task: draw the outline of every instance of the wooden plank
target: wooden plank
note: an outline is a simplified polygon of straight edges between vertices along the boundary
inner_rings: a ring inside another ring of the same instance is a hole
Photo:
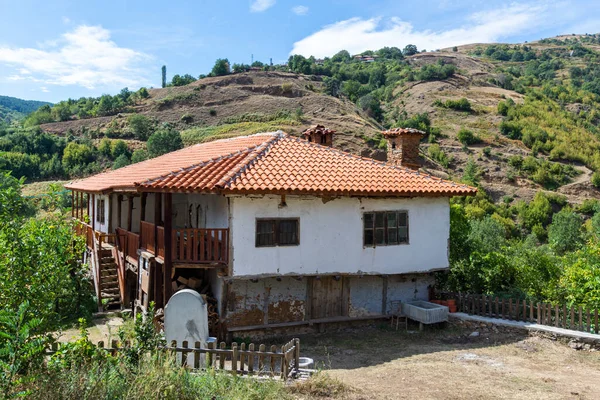
[[[188,353],[184,351],[181,352],[181,357],[182,367],[186,367],[187,365],[187,359]],[[187,349],[188,347],[188,341],[183,341],[182,343],[182,347],[183,349]]]
[[[582,311],[582,307],[581,304],[578,308],[578,315],[579,327],[579,331],[581,331],[583,330]]]
[[[294,366],[296,370],[296,372],[298,372],[300,367],[300,340],[296,337],[294,340]]]
[[[559,307],[557,303],[555,306],[555,319],[554,323],[555,327],[559,327],[560,316],[559,315]]]
[[[541,321],[541,315],[540,304],[538,301],[537,306],[537,323],[539,324],[543,323]]]
[[[250,375],[252,375],[254,371],[254,355],[249,355],[248,358],[248,371]],[[250,343],[248,348],[249,352],[254,353],[255,345],[252,343]]]
[[[205,261],[205,230],[200,230],[200,237],[199,242],[200,240],[199,260],[201,261]]]
[[[218,234],[217,230],[213,230],[213,234],[212,232],[213,238],[213,247],[214,245],[213,257],[212,261],[218,261],[219,259],[219,245]]]
[[[235,342],[233,343],[232,344],[232,365],[231,370],[233,374],[233,375],[237,375],[238,371],[238,356],[239,358],[238,351],[238,346],[236,342]]]
[[[506,314],[505,313],[505,301],[504,297],[501,301],[501,318],[504,319],[505,319]]]
[[[201,342],[197,341],[196,341],[194,345],[194,350],[195,348],[194,355],[194,369],[197,370],[200,368],[200,356],[201,354],[199,350],[201,347]]]
[[[495,298],[495,316],[496,318],[500,318],[499,309],[499,300],[497,296]]]
[[[276,366],[275,364],[276,364],[277,357],[276,357],[272,355],[270,357],[270,373],[273,374],[274,374]],[[276,353],[277,349],[275,345],[272,345],[270,349],[271,353]]]
[[[562,328],[567,329],[567,309],[566,304],[563,304],[562,311]]]
[[[264,353],[266,349],[264,344],[261,344],[259,347],[258,364],[258,368],[259,372],[263,372],[264,370]]]
[[[522,314],[522,319],[523,321],[527,321],[527,304],[525,298],[522,303],[523,307]]]
[[[127,225],[127,230],[131,232],[132,230],[132,221],[133,207],[133,203],[134,197],[131,195],[129,195],[128,198],[128,206]]]
[[[244,352],[246,351],[246,344],[243,342],[242,341],[240,348],[240,370],[242,373],[243,374],[245,370],[245,362],[244,360],[246,356]]]
[[[594,314],[594,320],[595,332],[593,333],[597,334],[599,333],[599,329],[598,314],[598,309],[595,309]]]
[[[172,267],[172,262],[173,258],[172,253],[172,247],[173,241],[168,239],[172,237],[172,193],[165,193],[164,196],[163,208],[164,212],[164,224],[165,246],[165,250],[163,278],[163,286],[164,294],[163,301],[166,305],[172,294],[171,289],[171,285],[167,284],[171,279]]]
[[[571,306],[570,309],[570,329],[576,330],[575,329],[575,310],[574,306]]]
[[[200,261],[199,257],[198,256],[198,245],[200,232],[201,231],[197,230],[194,232],[192,244],[192,253],[191,258],[195,261]]]
[[[586,332],[591,332],[591,314],[589,306],[587,307],[586,308]]]
[[[219,369],[224,370],[225,368],[225,366],[226,354],[222,353],[219,356]],[[225,350],[226,348],[226,344],[225,342],[221,342],[220,344],[220,348],[221,350]]]

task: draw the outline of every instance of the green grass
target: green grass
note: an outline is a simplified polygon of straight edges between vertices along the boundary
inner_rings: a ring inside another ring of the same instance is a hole
[[[216,125],[204,127],[196,127],[182,131],[181,136],[185,146],[189,146],[195,144],[215,140],[253,134],[263,132],[272,132],[280,129],[284,130],[289,127],[300,125],[300,122],[290,118],[278,119],[267,122],[239,122],[220,125]]]

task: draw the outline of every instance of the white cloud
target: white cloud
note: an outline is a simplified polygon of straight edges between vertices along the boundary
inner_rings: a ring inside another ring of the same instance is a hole
[[[71,21],[69,17],[63,16],[62,19],[63,24],[67,25],[71,23]]]
[[[418,30],[410,23],[395,17],[384,20],[380,18],[362,19],[357,17],[335,23],[324,28],[299,41],[295,42],[291,54],[320,57],[330,56],[343,49],[347,50],[352,53],[357,53],[367,50],[374,50],[387,46],[394,46],[402,48],[408,44],[415,44],[420,49],[432,50],[456,45],[483,42],[495,42],[501,38],[531,30],[543,23],[548,24],[553,22],[545,15],[547,8],[543,5],[529,5],[513,4],[508,7],[472,14],[467,19],[467,23],[461,27],[444,31]]]
[[[41,86],[40,89],[42,92],[47,93],[51,91],[46,87],[44,86]]]
[[[91,89],[99,87],[121,88],[126,86],[134,88],[148,83],[145,77],[146,71],[141,67],[141,63],[150,59],[148,55],[131,49],[118,46],[110,37],[110,32],[100,26],[91,26],[81,25],[63,35],[57,42],[57,46],[51,49],[43,48],[22,48],[0,47],[0,64],[6,64],[14,67],[18,74],[8,78],[12,80],[26,79],[50,85],[76,85]]]
[[[307,14],[309,10],[309,8],[305,6],[301,5],[300,5],[293,7],[292,10],[296,15],[303,16]]]
[[[251,3],[250,8],[251,12],[263,12],[265,11],[274,5],[275,5],[276,1],[277,0],[255,0]]]

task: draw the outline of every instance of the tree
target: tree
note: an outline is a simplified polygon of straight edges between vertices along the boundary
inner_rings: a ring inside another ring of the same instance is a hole
[[[136,149],[133,153],[131,157],[131,161],[132,163],[136,163],[147,160],[149,157],[147,150],[143,149]]]
[[[128,159],[129,151],[128,146],[124,140],[114,140],[111,144],[111,155],[113,159],[116,159],[122,155],[125,155]]]
[[[133,114],[128,117],[127,122],[129,128],[133,133],[135,138],[139,140],[145,141],[149,138],[153,131],[153,123],[149,118],[144,115],[140,114]]]
[[[403,55],[406,56],[411,56],[418,53],[417,45],[409,44],[407,45],[406,45],[403,51]]]
[[[230,73],[230,66],[229,62],[227,58],[223,59],[217,59],[213,67],[210,75],[213,76],[221,76],[226,75]]]
[[[115,160],[112,166],[112,169],[118,169],[126,166],[130,164],[130,160],[129,159],[125,154],[120,154]]]
[[[172,86],[183,86],[196,81],[196,78],[188,74],[181,76],[177,74],[175,75],[174,75],[171,82]]]
[[[582,227],[583,221],[580,215],[576,213],[569,207],[565,207],[559,212],[553,215],[552,222],[548,228],[548,243],[560,254],[573,251],[580,247],[583,243],[583,236]]]
[[[179,149],[183,148],[183,143],[179,132],[172,129],[161,129],[150,136],[147,143],[147,148],[149,156],[153,158]]]
[[[467,129],[463,128],[461,128],[457,134],[457,139],[464,145],[470,145],[479,142],[479,138],[471,131]]]
[[[458,47],[456,46],[455,45],[452,49],[453,52],[458,52]]]
[[[396,60],[400,60],[404,58],[402,52],[399,48],[395,47],[384,47],[380,49],[375,53],[380,57],[385,59]]]
[[[167,83],[166,72],[166,65],[163,65],[161,69],[162,75],[162,88],[165,88]]]
[[[92,149],[88,146],[83,144],[79,144],[75,142],[70,142],[66,147],[64,151],[62,161],[64,168],[68,170],[72,169],[76,167],[81,167],[87,164],[93,160],[93,156]]]
[[[331,57],[331,61],[336,63],[341,62],[348,62],[352,60],[350,53],[346,50],[341,50],[333,56]]]
[[[103,138],[98,146],[98,149],[99,153],[106,157],[110,157],[111,155],[111,139],[105,138]]]

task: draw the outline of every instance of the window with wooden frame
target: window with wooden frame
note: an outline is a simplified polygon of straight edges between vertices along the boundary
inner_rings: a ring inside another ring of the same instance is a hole
[[[384,212],[368,212],[363,214],[363,246],[368,247],[384,246],[391,245],[408,244],[409,237],[408,232],[408,211],[386,211]]]
[[[96,203],[96,221],[102,224],[105,223],[105,200],[103,199],[98,199]]]
[[[290,219],[256,219],[256,247],[290,246],[299,245],[299,218],[294,218]]]

